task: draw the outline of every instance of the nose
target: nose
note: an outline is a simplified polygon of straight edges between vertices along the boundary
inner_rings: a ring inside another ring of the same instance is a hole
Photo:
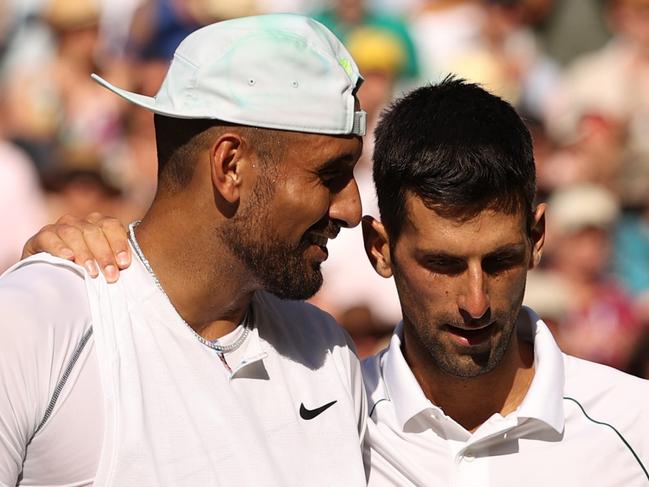
[[[360,196],[356,181],[352,176],[342,189],[332,194],[330,202],[329,213],[330,219],[338,222],[341,226],[348,227],[356,227],[360,222],[362,212]]]
[[[469,315],[471,319],[476,320],[484,317],[487,313],[490,307],[489,297],[486,288],[486,283],[483,270],[478,265],[475,269],[469,266],[466,273],[464,287],[459,296],[458,303],[460,310]]]

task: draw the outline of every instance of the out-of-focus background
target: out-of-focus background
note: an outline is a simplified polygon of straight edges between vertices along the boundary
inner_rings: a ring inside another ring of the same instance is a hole
[[[547,247],[541,268],[530,274],[526,300],[550,325],[564,351],[649,378],[649,0],[0,0],[0,272],[17,260],[26,237],[65,213],[83,216],[94,209],[128,222],[141,216],[151,200],[157,182],[152,114],[128,104],[90,80],[93,71],[122,87],[154,96],[176,46],[188,33],[205,24],[239,16],[269,12],[295,12],[311,15],[332,29],[354,55],[366,80],[359,93],[370,123],[363,156],[356,171],[366,214],[378,215],[371,175],[372,133],[382,108],[403,91],[453,73],[480,83],[516,106],[534,135],[540,200],[549,202]],[[325,286],[313,301],[333,314],[350,331],[363,357],[382,347],[401,314],[393,283],[376,276],[365,258],[360,228],[345,230],[330,245],[330,259],[324,264]]]

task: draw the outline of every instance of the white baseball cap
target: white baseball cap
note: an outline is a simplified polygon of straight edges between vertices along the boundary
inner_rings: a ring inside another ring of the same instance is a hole
[[[212,24],[195,31],[184,39],[176,50],[168,71],[156,96],[150,97],[120,89],[94,74],[93,79],[124,98],[155,113],[176,118],[218,119],[235,124],[312,133],[365,135],[366,113],[356,109],[355,93],[363,80],[353,59],[339,40],[320,23],[307,17],[290,14],[271,14],[233,19]]]

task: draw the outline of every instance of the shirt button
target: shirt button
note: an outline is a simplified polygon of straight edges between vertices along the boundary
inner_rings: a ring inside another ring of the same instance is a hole
[[[465,453],[464,457],[463,455],[463,460],[466,462],[470,463],[471,462],[475,459],[474,455],[471,453]]]

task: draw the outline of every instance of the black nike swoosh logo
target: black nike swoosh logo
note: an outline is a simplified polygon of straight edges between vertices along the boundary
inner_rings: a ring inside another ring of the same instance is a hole
[[[307,409],[302,402],[300,409],[300,415],[302,419],[306,420],[310,420],[314,418],[322,413],[337,402],[337,399],[315,409]]]

